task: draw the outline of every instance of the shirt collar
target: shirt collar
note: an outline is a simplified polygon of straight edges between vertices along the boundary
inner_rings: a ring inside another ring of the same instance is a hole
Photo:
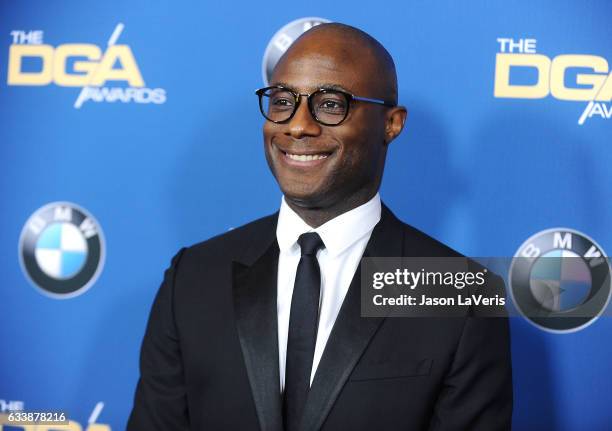
[[[279,214],[276,233],[277,239],[281,252],[294,252],[298,250],[297,240],[302,233],[309,232],[317,232],[321,237],[330,256],[337,256],[371,231],[380,220],[381,216],[381,204],[380,197],[378,193],[367,202],[338,216],[315,229],[302,220],[298,214],[289,207],[283,196]]]

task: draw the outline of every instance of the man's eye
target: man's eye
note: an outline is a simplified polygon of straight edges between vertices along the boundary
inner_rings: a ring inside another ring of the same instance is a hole
[[[334,112],[343,111],[345,108],[344,103],[341,102],[336,100],[323,100],[319,105],[319,109],[321,109],[327,112]]]
[[[292,106],[292,101],[288,100],[290,99],[282,98],[275,98],[273,99],[272,100],[272,105],[280,107]]]

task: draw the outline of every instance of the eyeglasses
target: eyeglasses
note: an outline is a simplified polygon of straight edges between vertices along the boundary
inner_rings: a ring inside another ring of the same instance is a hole
[[[351,102],[358,101],[393,107],[397,104],[382,100],[357,96],[343,91],[332,89],[320,89],[310,94],[298,93],[288,88],[279,85],[259,89],[255,92],[259,99],[259,105],[262,115],[268,120],[275,123],[283,123],[288,121],[293,117],[299,106],[302,96],[306,96],[310,113],[316,121],[323,125],[330,126],[339,125],[347,118]]]

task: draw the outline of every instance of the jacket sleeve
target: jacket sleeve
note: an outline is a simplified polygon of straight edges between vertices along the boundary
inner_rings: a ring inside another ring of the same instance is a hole
[[[174,317],[174,306],[173,301],[176,275],[178,266],[185,249],[181,249],[173,259],[170,267],[166,270],[163,281],[154,299],[140,353],[140,377],[137,384],[132,411],[128,420],[127,431],[169,431],[189,429],[189,419],[185,384],[180,344]]]
[[[479,431],[499,431],[511,429],[513,397],[509,324],[506,312],[502,317],[482,317],[472,314],[463,321],[463,329],[452,364],[447,374],[437,402],[430,426],[430,431],[448,431],[452,430]],[[496,276],[495,289],[503,292],[503,280]]]

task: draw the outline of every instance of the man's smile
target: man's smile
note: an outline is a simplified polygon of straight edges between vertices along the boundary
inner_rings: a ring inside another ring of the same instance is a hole
[[[326,154],[292,154],[288,152],[284,154],[292,160],[301,161],[307,161],[324,159],[328,157],[328,155]]]
[[[271,144],[277,150],[277,154],[280,154],[280,159],[287,164],[291,166],[306,167],[313,167],[323,163],[334,154],[334,150],[300,149],[288,149],[282,148],[274,143]]]

